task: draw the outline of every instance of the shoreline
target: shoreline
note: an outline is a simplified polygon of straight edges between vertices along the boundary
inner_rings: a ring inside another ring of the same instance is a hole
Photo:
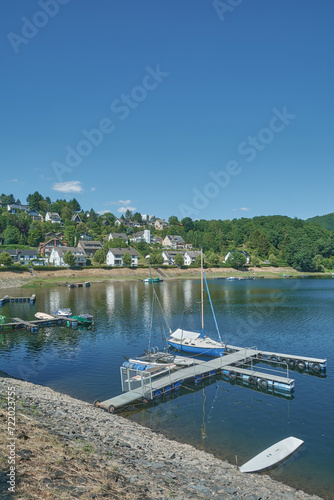
[[[163,435],[117,415],[108,413],[87,403],[45,387],[12,377],[0,371],[1,402],[0,413],[1,428],[5,431],[0,433],[2,447],[8,442],[7,429],[8,420],[6,398],[8,387],[14,388],[15,395],[16,433],[16,456],[15,471],[17,480],[15,493],[20,495],[26,492],[29,498],[40,498],[44,495],[50,498],[90,498],[143,499],[172,498],[179,500],[194,498],[212,498],[225,499],[232,498],[277,500],[282,499],[318,500],[322,497],[303,492],[262,474],[243,474],[235,466],[193,446],[170,440]],[[3,498],[7,497],[3,479],[1,485]]]
[[[148,269],[115,268],[105,269],[94,268],[81,270],[63,269],[52,271],[34,271],[34,275],[27,271],[0,271],[0,289],[23,287],[31,287],[63,285],[70,283],[90,281],[92,283],[123,281],[138,281],[148,277],[149,273]],[[294,278],[309,277],[331,277],[331,273],[309,273],[303,274],[288,267],[272,267],[262,268],[252,267],[245,270],[238,270],[231,268],[207,268],[205,271],[207,278],[226,278],[231,276],[238,277],[249,277],[269,279],[284,279],[282,275],[287,275]],[[152,273],[153,277],[159,277],[166,281],[178,279],[199,279],[200,273],[199,268],[191,268],[185,269],[173,268],[167,269],[153,268]]]

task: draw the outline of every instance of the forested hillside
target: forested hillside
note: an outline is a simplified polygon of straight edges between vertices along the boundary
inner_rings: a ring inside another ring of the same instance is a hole
[[[17,208],[15,213],[10,213],[8,205],[13,204],[20,205],[21,201],[15,199],[13,195],[1,194],[0,223],[1,248],[27,245],[35,248],[46,239],[50,231],[62,231],[69,247],[75,246],[82,234],[87,234],[94,240],[99,240],[108,247],[107,239],[110,232],[125,233],[130,236],[141,229],[150,229],[151,233],[162,238],[168,234],[182,236],[187,244],[192,244],[194,250],[202,247],[206,255],[207,262],[216,264],[221,263],[227,252],[234,249],[245,250],[250,254],[252,266],[270,262],[273,265],[289,265],[300,271],[321,271],[334,268],[334,232],[310,220],[293,219],[285,216],[266,216],[228,220],[223,220],[223,214],[216,220],[193,220],[187,217],[179,221],[176,216],[171,215],[168,220],[168,225],[162,230],[155,230],[153,221],[143,221],[141,214],[128,212],[119,219],[121,224],[115,225],[116,216],[110,213],[99,215],[93,209],[84,211],[76,199],[52,201],[36,192],[27,196],[27,206],[40,214],[41,220],[33,220],[29,210]],[[61,225],[43,221],[47,212],[57,212],[61,218]],[[143,256],[148,249],[146,243],[139,243],[136,247]],[[161,252],[161,245],[155,244],[152,251]],[[134,221],[141,226],[136,228],[130,226],[128,221]],[[76,222],[72,219],[75,214],[79,215],[81,222]],[[334,215],[329,213],[328,220]]]
[[[330,213],[330,214],[319,216],[317,216],[307,219],[307,222],[314,223],[316,223],[325,228],[332,231],[334,230],[334,213]]]

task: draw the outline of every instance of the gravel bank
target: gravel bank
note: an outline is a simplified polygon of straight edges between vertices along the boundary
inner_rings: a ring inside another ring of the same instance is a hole
[[[34,454],[31,450],[33,442],[40,439],[39,434],[42,428],[69,449],[79,449],[87,466],[94,466],[99,478],[105,478],[103,488],[99,493],[94,492],[85,484],[74,487],[70,470],[66,464],[66,455],[59,462],[58,469],[43,480],[43,485],[39,485],[34,475],[20,474],[26,477],[25,481],[36,481],[35,489],[44,488],[40,498],[98,498],[165,499],[172,498],[180,500],[195,498],[220,499],[274,500],[279,499],[320,499],[275,481],[266,475],[249,475],[240,473],[236,466],[220,460],[205,452],[188,445],[170,441],[163,436],[129,421],[118,415],[111,415],[89,404],[56,392],[48,388],[12,378],[0,372],[0,391],[3,411],[0,415],[5,420],[6,400],[8,387],[15,387],[17,419],[24,415],[38,423],[28,441],[17,439],[16,454],[18,458],[16,466],[18,473],[24,456],[31,460]],[[5,494],[6,486],[5,473],[0,478],[1,498],[8,498]],[[17,496],[21,498],[38,498],[38,496],[26,494]],[[2,457],[8,452],[2,450]],[[84,484],[87,479],[80,477]],[[25,485],[22,478],[20,487]],[[87,469],[87,477],[92,473]]]

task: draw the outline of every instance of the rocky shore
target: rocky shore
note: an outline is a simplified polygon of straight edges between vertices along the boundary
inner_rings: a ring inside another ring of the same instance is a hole
[[[51,389],[16,379],[0,372],[0,392],[1,396],[0,417],[0,445],[1,451],[0,498],[11,498],[13,493],[8,490],[9,470],[8,459],[10,451],[8,443],[12,443],[15,448],[15,462],[12,479],[15,484],[15,497],[29,499],[42,498],[91,499],[107,498],[120,499],[224,499],[270,500],[287,499],[320,499],[275,481],[266,475],[243,474],[233,465],[220,460],[205,452],[188,445],[169,440],[162,435],[129,421],[118,415],[111,415],[89,404],[56,392]],[[15,425],[14,436],[9,436],[9,416],[15,411]],[[13,392],[16,396],[9,396],[8,387]]]

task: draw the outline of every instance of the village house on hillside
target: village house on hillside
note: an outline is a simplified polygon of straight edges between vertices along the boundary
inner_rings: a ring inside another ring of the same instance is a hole
[[[27,212],[29,209],[29,205],[15,204],[8,204],[7,207],[7,211],[11,214],[15,214],[21,211]]]
[[[154,223],[154,228],[157,230],[163,230],[166,226],[167,228],[168,224],[166,220],[162,219],[156,219]]]
[[[100,241],[95,241],[91,240],[91,241],[84,240],[80,240],[78,243],[78,247],[79,247],[84,250],[85,254],[89,257],[93,257],[95,254],[97,250],[103,249],[103,246]]]
[[[62,222],[60,217],[58,213],[52,212],[47,212],[45,216],[45,220],[46,222],[48,221],[52,223],[60,223]]]
[[[180,249],[185,247],[185,243],[182,237],[177,235],[166,235],[162,242],[163,247],[171,248],[176,249]]]
[[[121,239],[127,241],[128,239],[128,235],[127,237],[126,233],[110,233],[108,239],[109,241],[115,239]]]
[[[30,249],[24,250],[26,249],[10,249],[2,250],[1,248],[0,253],[6,252],[10,255],[12,259],[12,263],[16,263],[18,262],[23,265],[31,264],[31,263],[37,259],[37,250]]]
[[[202,252],[198,251],[194,251],[188,250],[184,253],[184,264],[188,266],[195,263],[196,258],[200,256]],[[205,256],[203,253],[203,258],[204,260]]]
[[[163,251],[162,254],[162,256],[164,260],[163,265],[174,265],[175,263],[174,259],[177,254],[181,254],[184,259],[184,253],[186,252],[180,251]]]
[[[49,257],[49,263],[52,265],[62,267],[69,267],[64,261],[64,255],[69,251],[71,251],[75,258],[75,266],[86,266],[86,256],[84,250],[78,247],[67,247],[55,247],[53,248]]]
[[[137,266],[138,264],[138,253],[135,249],[130,247],[131,248],[109,248],[108,252],[107,253],[106,262],[108,266],[123,266],[123,258],[126,253],[128,253],[131,257],[132,263],[131,261],[131,266]]]
[[[77,223],[81,223],[82,221],[79,215],[79,213],[78,215],[77,213],[73,215],[71,219],[71,221]]]
[[[53,248],[58,247],[65,247],[66,245],[59,238],[55,237],[54,237],[47,240],[49,241],[39,243],[39,253],[43,256],[49,258],[50,255]]]
[[[29,211],[28,209],[26,213],[31,217],[33,221],[43,222],[43,217],[38,211],[34,209],[30,209]]]

